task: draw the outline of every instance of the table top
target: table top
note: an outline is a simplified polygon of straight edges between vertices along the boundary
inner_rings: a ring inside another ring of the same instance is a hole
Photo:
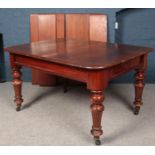
[[[104,69],[127,61],[148,53],[152,51],[152,48],[133,46],[132,45],[114,44],[107,43],[92,41],[68,40],[64,41],[66,40],[59,39],[61,40],[53,41],[52,40],[46,41],[42,41],[33,43],[14,46],[6,48],[5,47],[5,51],[7,51],[11,53],[20,55],[34,58],[65,65],[88,69]]]

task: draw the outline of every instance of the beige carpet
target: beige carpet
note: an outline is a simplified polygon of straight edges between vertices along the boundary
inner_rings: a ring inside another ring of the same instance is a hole
[[[24,83],[23,88],[23,94],[24,102],[22,111],[18,112],[15,111],[15,107],[13,103],[13,91],[11,83],[0,84],[0,145],[94,145],[94,141],[90,133],[91,124],[90,102],[88,98],[90,93],[83,87],[72,87],[69,92],[64,94],[61,87],[51,88],[42,88],[38,86],[33,86],[29,83]],[[134,96],[134,92],[133,85],[128,84],[116,84],[110,86],[106,92],[106,99],[104,103],[105,109],[102,122],[104,133],[101,139],[102,141],[102,145],[155,145],[155,85],[146,85],[143,96],[144,100],[144,104],[138,116],[133,115],[132,109],[133,107],[132,103]]]

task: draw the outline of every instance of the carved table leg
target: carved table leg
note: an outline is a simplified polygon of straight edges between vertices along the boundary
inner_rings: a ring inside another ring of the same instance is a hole
[[[13,76],[13,79],[12,83],[14,88],[15,94],[15,100],[14,100],[16,104],[16,111],[20,111],[21,105],[23,101],[21,92],[22,88],[22,84],[21,75],[22,75],[20,71],[20,67],[14,67],[13,70],[13,74],[12,72]]]
[[[91,107],[92,115],[93,124],[91,132],[94,137],[96,145],[100,145],[101,144],[100,140],[100,136],[101,136],[103,132],[102,130],[101,123],[102,113],[104,109],[104,107],[102,103],[104,99],[103,92],[101,91],[92,91],[91,99],[92,101]]]
[[[136,70],[135,81],[135,102],[134,100],[135,109],[134,114],[137,115],[138,115],[140,110],[140,106],[143,104],[142,100],[142,96],[144,85],[145,71],[142,69],[138,69]]]

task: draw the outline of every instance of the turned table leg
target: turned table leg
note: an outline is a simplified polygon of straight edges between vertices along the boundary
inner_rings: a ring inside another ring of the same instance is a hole
[[[144,85],[145,74],[145,70],[141,69],[137,69],[136,71],[135,78],[135,99],[134,103],[135,107],[134,114],[137,115],[138,115],[140,110],[140,106],[143,104],[142,100],[142,96]]]
[[[13,74],[12,72],[13,77],[13,81],[12,82],[14,89],[15,94],[15,98],[14,102],[16,103],[16,111],[20,111],[21,105],[23,101],[21,92],[22,90],[22,82],[21,77],[22,73],[20,72],[20,68],[22,67],[14,67],[12,70]]]
[[[94,137],[96,145],[100,145],[101,141],[100,143],[100,137],[102,134],[103,133],[101,125],[102,113],[104,109],[104,107],[102,103],[104,99],[103,92],[101,91],[92,91],[91,98],[92,101],[91,106],[92,117],[93,123],[91,133]]]

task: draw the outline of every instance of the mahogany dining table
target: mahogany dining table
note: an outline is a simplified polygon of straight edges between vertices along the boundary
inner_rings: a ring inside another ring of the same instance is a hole
[[[96,145],[101,145],[100,137],[103,133],[101,123],[102,114],[104,107],[103,102],[105,98],[104,94],[105,90],[108,86],[109,81],[115,78],[132,70],[135,70],[135,87],[134,114],[138,115],[141,105],[143,104],[142,99],[142,95],[144,84],[145,74],[147,66],[147,61],[148,53],[152,51],[151,48],[135,46],[133,45],[115,44],[93,41],[71,40],[57,39],[59,40],[50,40],[31,43],[9,47],[5,48],[5,51],[9,52],[12,71],[13,80],[13,84],[15,95],[16,110],[20,111],[23,100],[22,97],[22,82],[21,75],[22,77],[21,69],[23,66],[28,68],[35,69],[56,75],[62,77],[86,83],[87,88],[91,93],[91,107],[90,105],[92,116],[92,126],[91,133],[95,140]]]

